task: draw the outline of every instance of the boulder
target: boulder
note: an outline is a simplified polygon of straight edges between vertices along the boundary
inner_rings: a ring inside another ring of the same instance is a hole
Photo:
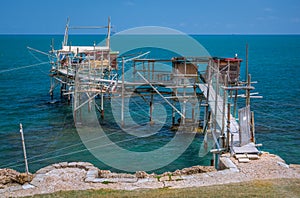
[[[135,174],[136,177],[140,179],[148,178],[150,176],[144,171],[137,171]]]
[[[25,173],[21,173],[12,169],[0,169],[0,186],[1,186],[12,183],[25,184],[23,183],[30,182],[32,179],[32,174],[29,173],[28,175]]]

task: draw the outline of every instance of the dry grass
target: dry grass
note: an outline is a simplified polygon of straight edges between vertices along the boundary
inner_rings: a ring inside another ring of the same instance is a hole
[[[249,182],[244,182],[231,184],[210,186],[194,188],[172,189],[165,188],[161,189],[147,190],[137,190],[133,191],[115,190],[100,189],[100,190],[72,191],[67,191],[44,195],[38,195],[34,196],[35,198],[42,197],[47,197],[51,198],[56,197],[90,197],[94,198],[101,197],[147,197],[151,198],[176,197],[232,197],[289,197],[300,197],[300,179],[275,179],[271,180],[257,180]]]

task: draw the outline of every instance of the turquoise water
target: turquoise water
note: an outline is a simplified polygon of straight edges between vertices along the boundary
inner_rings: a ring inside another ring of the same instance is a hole
[[[33,55],[25,48],[29,46],[44,51],[50,50],[51,39],[54,38],[57,49],[63,36],[55,35],[1,35],[0,40],[0,89],[1,93],[0,100],[0,168],[7,167],[24,170],[23,156],[19,130],[19,123],[23,123],[30,171],[32,172],[44,166],[61,161],[90,161],[100,168],[118,171],[105,165],[88,152],[81,142],[73,123],[72,108],[64,101],[59,98],[58,90],[56,95],[57,103],[51,104],[49,96],[50,79],[48,73],[51,65],[47,64],[48,58],[34,53]],[[236,52],[241,58],[245,59],[245,44],[249,43],[249,71],[252,75],[252,81],[257,81],[255,92],[259,92],[263,99],[252,99],[251,108],[255,113],[256,135],[257,143],[263,143],[261,150],[268,151],[279,155],[288,163],[300,163],[299,157],[300,147],[300,79],[300,36],[290,35],[193,35],[209,52],[213,56],[233,57]],[[201,136],[197,135],[194,141],[183,155],[171,164],[155,172],[159,172],[181,168],[198,164],[209,165],[210,156],[203,158],[198,158],[198,152],[200,145]],[[86,36],[74,36],[74,40],[81,42],[102,40],[97,36],[91,35],[86,41]],[[167,141],[173,134],[166,129],[160,137],[162,141]],[[245,69],[245,60],[242,67],[242,74]],[[106,126],[107,130],[115,127]],[[42,62],[46,64],[35,65]]]

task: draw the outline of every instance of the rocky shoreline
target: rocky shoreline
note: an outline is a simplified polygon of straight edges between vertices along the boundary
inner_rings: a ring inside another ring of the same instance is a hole
[[[222,169],[217,171],[214,167],[208,166],[195,166],[172,172],[167,172],[159,175],[155,174],[149,174],[143,171],[139,171],[134,174],[117,173],[113,173],[107,170],[101,170],[87,162],[64,162],[47,166],[39,170],[34,174],[29,176],[11,169],[0,169],[0,197],[15,197],[28,196],[38,194],[52,193],[57,191],[76,190],[99,189],[111,189],[130,190],[141,189],[162,188],[166,187],[173,188],[179,188],[196,187],[232,183],[247,181],[264,179],[287,178],[300,178],[300,165],[291,164],[287,165],[279,156],[267,153],[262,153],[259,159],[253,160],[247,163],[240,163],[234,158],[227,155],[223,155],[220,162]]]

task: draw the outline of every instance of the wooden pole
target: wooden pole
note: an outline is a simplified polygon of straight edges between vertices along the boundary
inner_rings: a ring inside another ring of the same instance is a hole
[[[193,102],[192,107],[192,121],[194,122],[196,118],[195,117],[195,105]],[[196,85],[193,86],[194,94],[195,99],[196,97]]]
[[[71,101],[71,94],[68,94],[68,105],[70,105]],[[68,86],[65,86],[65,89],[68,89],[66,87]]]
[[[103,120],[104,116],[104,96],[102,92],[101,94],[101,117]]]
[[[209,121],[209,102],[210,96],[209,98],[209,93],[211,82],[211,75],[212,59],[211,61],[210,59],[208,68],[207,81],[208,84],[207,89],[207,94],[205,112],[205,118],[204,116],[205,120],[204,123],[206,123],[206,127]]]
[[[61,84],[60,89],[60,95],[61,99],[63,96],[63,92],[64,86],[63,88],[64,84]]]
[[[172,126],[175,126],[175,111],[173,107],[172,110]],[[177,95],[177,90],[175,87],[173,92],[175,93],[176,97]],[[175,100],[173,100],[173,106],[175,106]],[[175,95],[173,94],[172,94],[173,96]]]
[[[22,125],[20,122],[20,131],[22,143],[23,150],[24,156],[25,166],[26,174],[29,175],[29,172],[27,160],[26,150],[24,138]]]
[[[154,81],[154,62],[152,62],[152,81]]]
[[[184,100],[183,98],[183,104],[182,111],[184,116],[182,118],[182,124],[185,125],[186,123],[186,118],[185,120],[186,116],[186,100],[185,95],[186,97],[186,87],[184,84],[183,91],[183,96]]]
[[[251,115],[251,134],[252,132],[251,136],[251,140],[254,144],[255,142],[255,126],[254,117],[254,113],[252,110]]]
[[[133,82],[135,82],[136,78],[136,71],[137,73],[136,68],[136,63],[137,62],[133,61]]]
[[[104,99],[103,86],[101,86],[101,117],[103,120],[104,116]],[[102,50],[101,57],[101,79],[104,79],[103,68],[104,67],[103,64],[103,57],[104,59],[103,55],[103,51]],[[108,40],[108,44],[109,46],[109,42]],[[110,55],[109,56],[110,58]]]
[[[234,108],[233,112],[234,118],[236,118],[237,104],[237,102],[238,90],[235,90],[234,103]]]
[[[249,106],[250,104],[250,89],[247,89],[246,92],[246,106]],[[252,75],[248,74],[247,82],[247,86],[250,87],[251,85],[251,76]]]
[[[184,75],[186,75],[187,69],[187,68],[186,65],[187,67],[186,62],[186,58],[184,58]]]
[[[230,109],[231,107],[229,102],[227,105],[227,132],[226,141],[227,151],[229,151],[229,145],[230,131],[230,118],[231,120],[230,113]]]
[[[172,109],[172,126],[175,126],[175,112],[173,108]]]
[[[150,79],[150,62],[148,62],[148,81],[152,81]]]
[[[53,100],[53,91],[51,89],[50,96],[51,100]]]
[[[78,97],[77,95],[78,77],[77,73],[78,75],[78,67],[76,67],[75,70],[75,82],[73,98],[73,115],[75,126],[76,126],[77,117],[76,113],[77,114],[76,108],[77,108]]]
[[[248,42],[246,45],[246,79],[248,82],[248,71],[249,73],[248,68]]]
[[[51,86],[50,84],[51,88],[50,86],[50,97],[52,101],[53,99],[53,90],[55,87],[55,85],[53,77],[51,77],[50,82]]]
[[[149,111],[150,115],[150,124],[151,126],[154,122],[153,121],[152,115],[153,117],[153,93],[151,93],[150,104],[149,103],[150,109],[150,113]]]
[[[216,83],[215,98],[215,109],[214,124],[214,130],[216,134],[217,131],[217,117],[218,105],[218,101],[219,85],[219,70],[220,60],[218,59],[217,69],[216,74]]]
[[[182,113],[183,112],[182,114],[185,116],[182,116],[182,124],[185,125],[186,123],[186,118],[185,120],[186,112],[186,101],[184,98],[183,103]]]
[[[125,90],[124,85],[124,72],[125,74],[124,70],[125,70],[124,68],[125,64],[124,57],[122,57],[122,88],[121,93],[122,97],[121,106],[121,125],[124,126],[124,93],[125,91],[124,88]]]
[[[223,106],[222,121],[222,135],[221,133],[222,141],[222,146],[224,149],[225,145],[225,118],[226,102],[227,97],[226,90],[226,89],[224,89],[223,94]],[[226,88],[227,86],[227,75],[224,75],[224,84]]]

